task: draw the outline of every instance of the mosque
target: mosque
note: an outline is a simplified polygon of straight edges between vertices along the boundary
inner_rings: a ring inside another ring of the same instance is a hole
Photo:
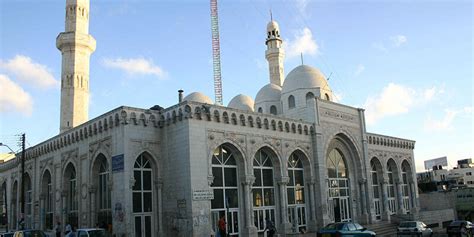
[[[122,106],[88,120],[89,74],[89,57],[95,49],[95,39],[88,33],[89,17],[89,0],[66,0],[66,29],[57,38],[57,48],[62,52],[60,134],[27,149],[24,178],[25,196],[24,212],[20,211],[22,177],[19,163],[16,158],[0,164],[1,186],[7,190],[8,227],[15,229],[23,216],[27,227],[52,231],[56,222],[67,223],[79,228],[92,227],[99,223],[108,225],[115,236],[212,236],[217,230],[218,219],[224,215],[231,236],[263,236],[266,218],[273,221],[280,237],[299,232],[313,232],[331,222],[354,221],[364,224],[388,221],[398,215],[415,214],[419,212],[419,206],[413,149],[416,141],[367,132],[363,109],[334,102],[334,95],[326,78],[316,67],[301,65],[291,70],[285,78],[283,63],[285,57],[278,23],[272,20],[266,27],[265,55],[269,66],[269,83],[260,89],[255,98],[244,95],[236,95],[227,106],[217,105],[207,96],[197,91],[184,96],[180,91],[178,103],[168,108],[155,107],[147,109]]]

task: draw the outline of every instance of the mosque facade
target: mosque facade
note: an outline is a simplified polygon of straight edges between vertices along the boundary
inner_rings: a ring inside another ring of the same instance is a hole
[[[388,221],[395,215],[418,214],[419,208],[414,156],[415,141],[367,132],[363,109],[337,103],[326,78],[317,68],[306,65],[297,66],[285,77],[283,65],[284,54],[278,23],[272,20],[267,26],[266,50],[265,55],[269,65],[269,83],[260,89],[255,98],[244,95],[236,95],[227,106],[217,105],[207,96],[198,92],[191,93],[183,98],[181,91],[177,104],[167,108],[156,107],[146,109],[121,106],[93,119],[87,120],[87,101],[89,90],[89,57],[95,48],[95,41],[88,33],[89,0],[66,0],[66,30],[57,37],[57,46],[62,52],[61,107],[60,134],[27,149],[24,175],[22,180],[18,158],[0,164],[0,175],[7,198],[6,204],[10,229],[17,228],[19,219],[24,218],[27,228],[52,230],[56,222],[69,223],[77,228],[106,224],[116,236],[211,236],[216,232],[219,218],[225,216],[228,234],[238,236],[258,236],[263,234],[266,219],[272,219],[280,236],[298,232],[313,232],[330,222],[355,221],[363,224]],[[21,182],[25,185],[25,209],[20,211]]]

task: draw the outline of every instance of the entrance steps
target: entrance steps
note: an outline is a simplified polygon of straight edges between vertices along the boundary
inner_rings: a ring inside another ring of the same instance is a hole
[[[376,236],[389,237],[397,236],[397,224],[388,222],[385,222],[381,221],[383,222],[379,222],[372,224],[367,224],[363,226],[369,230],[373,231],[378,235]]]

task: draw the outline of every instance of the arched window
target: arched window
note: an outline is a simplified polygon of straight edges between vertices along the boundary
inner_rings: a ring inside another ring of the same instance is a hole
[[[274,224],[275,222],[275,202],[274,189],[275,191],[274,182],[274,175],[273,167],[271,159],[270,154],[266,152],[261,148],[256,154],[253,161],[253,168],[255,179],[252,190],[253,196],[254,223],[258,231],[263,233],[265,228],[265,221],[268,217]]]
[[[336,222],[347,221],[351,221],[350,204],[349,182],[347,168],[344,157],[339,150],[333,149],[329,154],[326,162],[328,178],[329,200],[330,209],[329,209],[331,218]]]
[[[409,213],[410,209],[410,191],[409,180],[408,182],[410,175],[410,167],[408,163],[409,162],[403,161],[402,165],[402,169],[401,173],[402,177],[402,182],[401,186],[402,194],[402,200],[404,211],[407,213]]]
[[[307,105],[310,101],[314,100],[315,97],[313,93],[312,92],[308,92],[306,95],[306,101]]]
[[[291,109],[295,107],[295,99],[293,95],[290,95],[288,98],[288,105],[289,109]]]
[[[44,206],[41,208],[44,208],[45,214],[45,218],[44,227],[42,228],[50,230],[53,229],[53,197],[52,182],[51,175],[49,171],[46,171],[43,176],[42,187],[42,194],[45,195]]]
[[[212,173],[214,177],[211,187],[213,190],[214,198],[211,202],[212,223],[218,223],[220,217],[224,216],[227,224],[227,229],[228,233],[234,235],[238,234],[239,230],[238,183],[237,178],[237,166],[234,153],[229,147],[222,145],[215,149],[212,158]],[[213,224],[214,232],[218,231],[214,225]]]
[[[376,158],[371,159],[371,169],[372,185],[374,200],[373,198],[375,211],[375,216],[377,220],[380,220],[382,211],[381,206],[381,192],[380,181],[379,179],[381,178],[379,172],[381,172],[380,169],[381,168],[380,164]]]
[[[258,109],[258,113],[263,113],[263,111],[262,107],[259,107]]]
[[[295,152],[289,157],[288,162],[288,170],[289,182],[287,186],[288,208],[288,212],[289,222],[297,226],[299,231],[306,230],[306,208],[305,204],[304,181],[304,171],[302,161],[299,153]]]
[[[396,201],[395,182],[394,178],[396,169],[396,166],[393,160],[389,160],[387,164],[387,170],[388,182],[387,186],[388,196],[388,207],[390,214],[394,214],[397,210]]]
[[[330,98],[328,94],[326,92],[325,95],[325,99],[329,101],[330,101]]]
[[[111,193],[109,187],[109,168],[107,164],[106,158],[102,154],[98,158],[99,171],[98,169],[98,197],[97,195],[98,201],[98,223],[103,223],[110,224],[112,223],[111,204]]]
[[[271,105],[273,106],[270,106],[270,114],[277,115],[277,107],[275,105]]]
[[[65,173],[65,180],[64,184],[67,188],[66,187],[67,193],[67,206],[66,210],[67,214],[67,219],[68,223],[72,226],[78,226],[78,207],[77,186],[77,182],[76,171],[72,163],[68,164]]]
[[[142,153],[135,161],[133,170],[135,182],[132,191],[134,224],[134,228],[135,236],[140,236],[151,237],[153,234],[153,193],[152,188],[153,180],[152,169],[150,159],[146,153]]]

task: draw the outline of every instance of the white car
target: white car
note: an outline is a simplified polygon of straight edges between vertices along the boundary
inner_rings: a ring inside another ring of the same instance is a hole
[[[428,236],[432,237],[433,233],[432,229],[427,227],[423,222],[417,221],[403,221],[405,222],[401,222],[397,229],[397,236],[402,236],[406,235],[411,236]]]
[[[78,237],[105,237],[106,235],[106,233],[104,229],[96,228],[88,228],[86,229],[77,229],[73,236]]]

